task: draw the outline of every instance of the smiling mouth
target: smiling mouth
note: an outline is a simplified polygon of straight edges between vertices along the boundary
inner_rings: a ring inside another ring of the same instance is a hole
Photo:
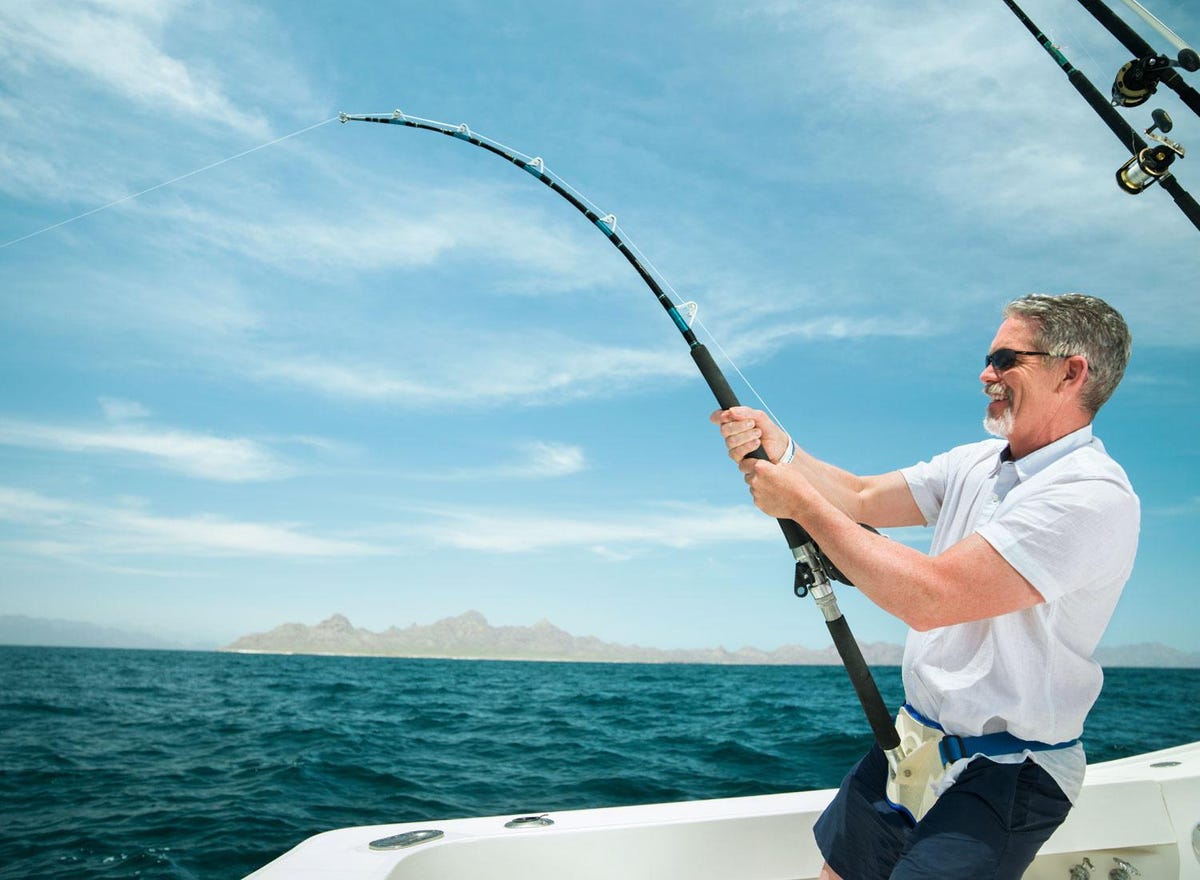
[[[1006,403],[1010,402],[1011,398],[1009,389],[1001,383],[993,383],[984,387],[983,393],[990,398],[991,403]]]

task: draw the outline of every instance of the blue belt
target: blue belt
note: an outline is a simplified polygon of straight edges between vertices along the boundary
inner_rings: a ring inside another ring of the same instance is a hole
[[[1027,750],[1036,752],[1063,749],[1076,745],[1080,740],[1074,739],[1054,744],[1038,741],[1021,739],[1005,731],[977,736],[960,736],[946,733],[940,724],[923,716],[907,702],[904,707],[916,720],[930,727],[943,731],[944,735],[938,746],[943,760],[947,764],[976,754],[991,756],[1020,753]]]

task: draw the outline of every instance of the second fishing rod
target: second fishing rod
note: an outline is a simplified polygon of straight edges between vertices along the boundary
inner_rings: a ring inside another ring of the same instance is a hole
[[[1169,193],[1177,206],[1191,223],[1200,231],[1200,205],[1173,175],[1171,166],[1183,153],[1182,147],[1160,134],[1154,134],[1154,128],[1160,128],[1164,133],[1170,129],[1170,118],[1164,113],[1154,115],[1155,122],[1144,134],[1155,142],[1153,146],[1121,116],[1112,104],[1040,29],[1014,0],[1002,1],[1066,74],[1070,83],[1133,156],[1117,171],[1117,182],[1126,192],[1140,193],[1156,182]]]
[[[1159,83],[1172,89],[1192,112],[1200,117],[1200,93],[1186,82],[1176,68],[1194,72],[1200,68],[1200,55],[1177,38],[1172,41],[1178,50],[1176,60],[1159,53],[1102,0],[1078,0],[1079,4],[1113,35],[1135,57],[1117,71],[1112,90],[1112,103],[1124,107],[1135,107],[1145,103],[1153,96]]]

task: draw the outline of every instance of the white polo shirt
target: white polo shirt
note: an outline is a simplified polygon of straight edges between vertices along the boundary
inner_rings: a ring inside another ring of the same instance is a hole
[[[935,527],[930,555],[937,555],[975,531],[1040,592],[1046,602],[1028,609],[974,622],[909,633],[902,665],[906,698],[921,714],[938,721],[947,732],[967,736],[1006,731],[1020,738],[1056,744],[1080,737],[1085,717],[1101,691],[1103,674],[1093,655],[1133,567],[1140,521],[1140,504],[1124,471],[1106,452],[1089,425],[1016,461],[1001,459],[1008,443],[998,439],[962,446],[901,471],[926,522]],[[1081,745],[1068,749],[990,757],[994,760],[1019,762],[1028,756],[1045,768],[1073,802],[1079,794],[1086,760]],[[947,786],[969,759],[962,760],[948,770]]]

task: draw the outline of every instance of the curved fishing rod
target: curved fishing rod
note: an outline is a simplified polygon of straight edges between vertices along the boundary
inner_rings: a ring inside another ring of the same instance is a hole
[[[721,408],[725,410],[740,404],[737,397],[707,348],[697,338],[691,327],[691,315],[687,317],[672,300],[630,242],[623,240],[617,230],[616,217],[611,214],[603,215],[580,194],[547,169],[542,158],[526,156],[471,130],[466,124],[454,125],[406,115],[397,110],[390,114],[361,115],[339,114],[340,122],[357,121],[398,125],[447,135],[484,149],[508,161],[530,174],[566,200],[596,226],[625,257],[662,305],[689,346],[690,354]],[[859,647],[837,604],[830,581],[834,578],[846,581],[798,523],[780,518],[779,524],[796,562],[794,592],[801,597],[811,594],[822,613],[835,646],[844,664],[877,742],[886,753],[899,748],[900,738]],[[750,456],[766,461],[767,455],[760,445]]]
[[[1156,181],[1168,192],[1185,216],[1200,230],[1200,205],[1182,186],[1170,171],[1170,167],[1176,158],[1183,155],[1183,147],[1153,132],[1157,126],[1169,131],[1169,118],[1164,114],[1155,114],[1155,124],[1144,132],[1157,143],[1153,148],[1128,124],[1082,72],[1075,67],[1013,0],[1002,0],[1065,73],[1073,86],[1123,144],[1134,155],[1117,171],[1117,182],[1126,192],[1139,193]]]
[[[1149,100],[1160,82],[1175,91],[1186,106],[1200,117],[1200,93],[1190,86],[1173,67],[1178,66],[1193,72],[1200,69],[1200,58],[1194,50],[1186,47],[1179,50],[1177,61],[1172,61],[1165,55],[1161,55],[1102,0],[1078,0],[1081,6],[1086,10],[1134,55],[1134,59],[1123,66],[1117,74],[1112,91],[1113,103],[1126,107],[1139,106]]]

